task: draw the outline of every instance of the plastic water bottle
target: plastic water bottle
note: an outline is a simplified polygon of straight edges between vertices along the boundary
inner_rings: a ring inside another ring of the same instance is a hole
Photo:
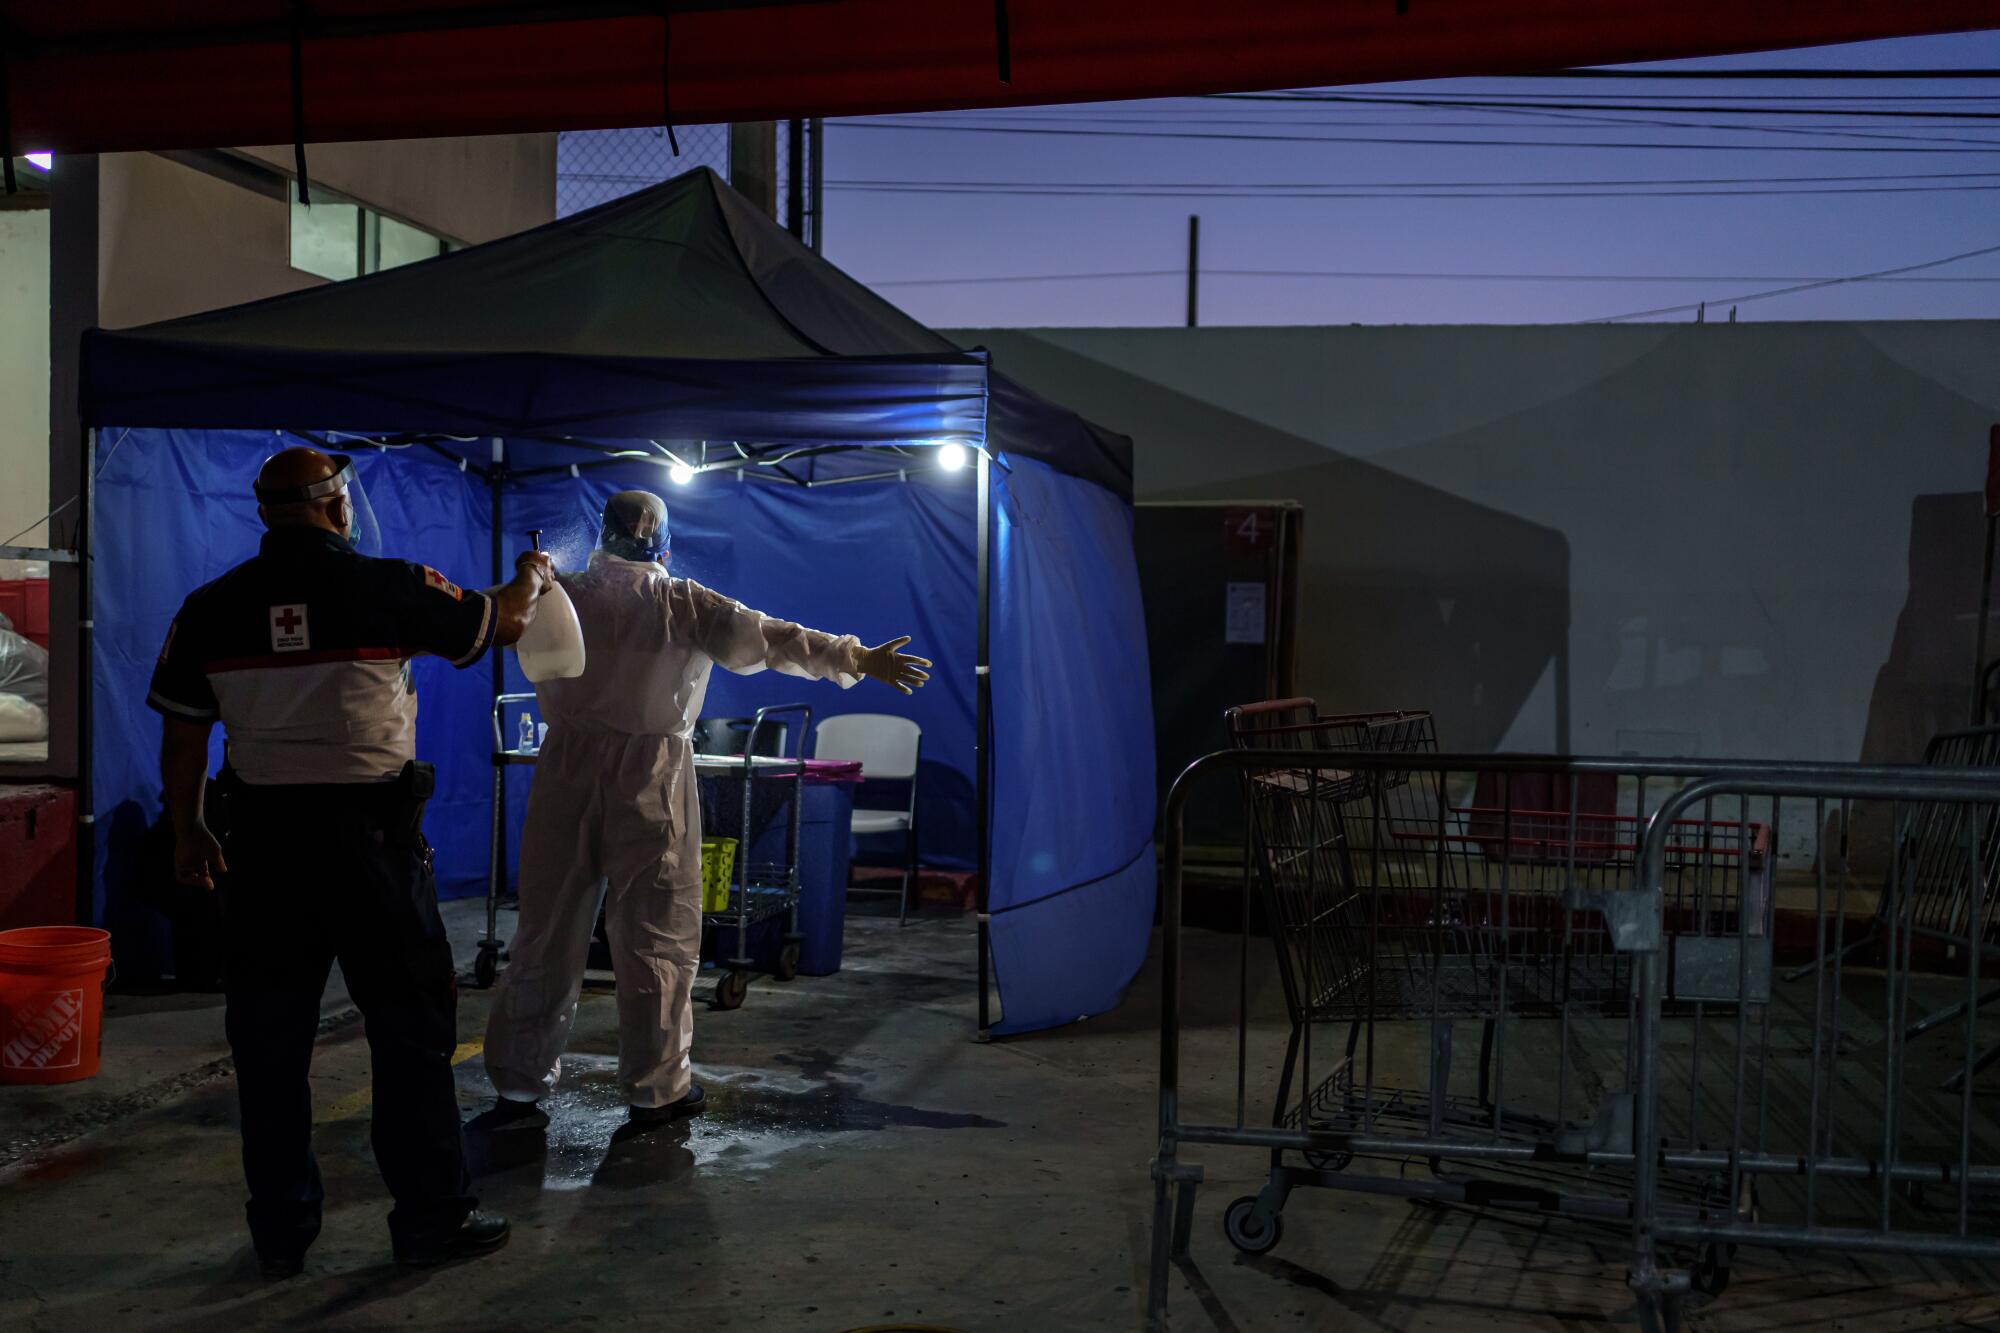
[[[538,750],[536,728],[532,714],[524,710],[520,718],[518,748],[520,753],[531,754]]]

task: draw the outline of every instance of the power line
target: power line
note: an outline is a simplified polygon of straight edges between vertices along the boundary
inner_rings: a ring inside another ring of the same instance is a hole
[[[1299,189],[1312,188],[1345,189],[1565,187],[1632,187],[1742,184],[1839,183],[2000,179],[2000,171],[1972,172],[1863,173],[1859,174],[1598,179],[1427,181],[1234,181],[1212,182],[1162,181],[1108,182],[1091,181],[902,179],[898,178],[847,178],[828,180],[825,184],[852,187],[905,186],[957,186],[983,188],[1040,187],[1181,189]],[[606,176],[592,179],[629,179]]]
[[[1819,278],[1794,275],[1702,275],[1519,273],[1246,269],[1204,268],[1201,276],[1276,279],[1293,279],[1601,283],[1767,282],[1829,284],[1859,280],[1851,278]],[[872,287],[971,285],[1185,277],[1184,268],[1052,274],[1026,274],[874,280],[866,284]],[[1878,276],[1870,280],[1902,284],[2000,284],[2000,275],[1992,276],[1905,277]]]
[[[1899,143],[1886,146],[1803,144],[1738,144],[1575,141],[1320,135],[1240,134],[1205,132],[1070,129],[1057,127],[965,125],[938,122],[910,123],[882,120],[827,121],[828,128],[1127,139],[1151,139],[1177,141],[1283,142],[1401,146],[1501,147],[1540,149],[1562,148],[1722,152],[1987,154],[2000,152],[2000,142],[1991,147],[1946,147]]]
[[[1616,94],[1627,99],[1650,101],[1696,101],[1721,97],[1731,102],[1792,102],[1993,101],[1995,93],[1888,93],[1868,92],[1846,93],[1649,93],[1621,90]],[[1358,95],[1351,91],[1305,89],[1282,92],[1237,92],[1187,95],[1198,100],[1265,102],[1311,102],[1319,99]],[[1573,92],[1511,91],[1487,94],[1471,91],[1446,95],[1469,98],[1487,96],[1517,99],[1567,100],[1577,96]],[[1362,88],[1398,86],[1388,85],[1355,85]],[[1502,78],[1510,76],[1478,76]]]
[[[1707,305],[1737,305],[1850,283],[1882,280],[2000,252],[2000,243],[1938,259],[1850,276],[1813,280],[1765,291],[1633,312],[1584,321],[1588,323],[1606,323],[1693,311]]]
[[[1318,93],[1289,100],[1326,104],[1403,106],[1450,109],[1491,109],[1653,112],[1662,108],[1628,103],[1575,101],[1535,102],[1497,93],[1422,97],[1369,93]],[[1882,109],[1813,107],[1736,107],[1717,103],[1674,108],[1681,112],[1701,114],[1746,114],[1799,116],[1863,116],[1885,118],[2000,120],[2000,112],[1980,111],[1939,111],[1895,108]]]
[[[2000,68],[1939,68],[1880,69],[1857,67],[1806,68],[1634,69],[1578,67],[1532,74],[1480,76],[1511,79],[1595,79],[1599,78],[1720,81],[1773,79],[1877,81],[1884,80],[2000,80]]]
[[[1291,200],[1510,200],[1631,199],[1793,197],[2000,192],[2000,184],[1966,185],[1711,189],[1483,190],[1432,190],[1420,189],[1344,191],[1336,188],[1292,190],[1166,189],[1051,188],[1013,187],[1001,189],[926,186],[849,186],[828,182],[825,189],[861,193],[981,197],[1136,199],[1157,198]]]
[[[1565,110],[1558,107],[1542,107],[1524,110],[1493,108],[1493,114],[1505,116],[1531,115],[1586,127],[1643,127],[1715,130],[1733,134],[1751,133],[1788,135],[1798,137],[1859,139],[1927,144],[1950,143],[1981,145],[1993,141],[1956,135],[1895,133],[1872,127],[1840,128],[1828,126],[1765,125],[1659,118],[1667,109],[1654,109],[1650,116],[1623,115]],[[1510,129],[1532,128],[1509,120],[1504,127]],[[1982,128],[1974,124],[1964,128],[1967,133]],[[1932,126],[1935,131],[1953,126]]]
[[[1532,119],[1380,119],[1351,117],[1315,118],[1305,116],[1220,118],[1166,113],[1144,116],[1116,116],[1091,114],[1031,115],[983,111],[975,113],[980,121],[1013,126],[1127,125],[1181,129],[1192,126],[1244,127],[1415,128],[1498,128],[1531,132],[1549,128]],[[1778,133],[1824,137],[1851,137],[1913,142],[1989,143],[1993,140],[1953,136],[1888,134],[1879,126],[1862,124],[1768,125],[1672,120],[1649,117],[1570,113],[1554,108],[1510,109],[1475,107],[1501,117],[1531,117],[1562,120],[1565,128],[1627,128],[1635,126],[1714,129],[1730,133]],[[1959,125],[1940,122],[1929,129],[1991,132],[1999,127],[1983,123]],[[1676,108],[1650,108],[1657,113],[1671,113]]]
[[[1613,186],[1683,186],[1687,184],[1863,184],[1885,180],[2000,180],[2000,172],[1862,172],[1835,176],[1649,176],[1593,180],[989,180],[917,180],[845,176],[825,183],[841,186],[967,186],[971,188],[1077,188],[1081,190],[1475,190],[1545,186],[1549,188],[1609,188]],[[652,180],[652,176],[632,176],[632,180]]]

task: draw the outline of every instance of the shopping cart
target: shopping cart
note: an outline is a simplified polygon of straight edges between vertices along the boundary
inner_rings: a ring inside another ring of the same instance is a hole
[[[1894,801],[1898,828],[1928,806],[1956,806],[1966,865],[1986,865],[2000,804],[2000,773],[1948,769],[1442,755],[1412,727],[1410,748],[1382,753],[1355,748],[1313,714],[1277,743],[1209,756],[1183,774],[1166,803],[1162,957],[1162,1055],[1149,1320],[1163,1327],[1169,1265],[1187,1252],[1201,1168],[1180,1157],[1187,1143],[1245,1146],[1270,1154],[1262,1191],[1229,1204],[1221,1220],[1233,1244],[1256,1253],[1278,1244],[1287,1196],[1301,1185],[1578,1218],[1622,1228],[1632,1244],[1629,1276],[1652,1328],[1671,1327],[1689,1291],[1721,1292],[1738,1244],[2000,1261],[2000,1129],[1990,1096],[1973,1095],[1975,1034],[1912,1048],[1902,1034],[1914,993],[1979,994],[1979,951],[1964,948],[1990,897],[1975,876],[1958,938],[1965,976],[1918,978],[1911,959],[1910,892],[1886,919],[1885,968],[1845,966],[1838,936],[1852,800]],[[1285,1003],[1284,1026],[1240,1022],[1234,1123],[1182,1069],[1182,815],[1192,795],[1232,773],[1251,803],[1256,889],[1270,915]],[[1777,911],[1772,848],[1803,841],[1817,883],[1791,886],[1793,936],[1829,959],[1812,994],[1769,986]],[[1246,1049],[1282,1038],[1287,1043],[1275,1113],[1259,1125],[1247,1106]],[[1953,1064],[1967,1075],[1948,1100],[1918,1074]],[[1472,1056],[1453,1049],[1456,1027],[1481,1024],[1476,1095]],[[1316,1027],[1341,1028],[1334,1057],[1313,1068]],[[1813,810],[1809,835],[1782,836],[1803,799]],[[1889,873],[1893,886],[1909,884],[1913,857],[1906,844]]]
[[[1625,1041],[1633,981],[1631,958],[1613,946],[1614,915],[1632,900],[1650,774],[1597,767],[1474,764],[1440,768],[1433,716],[1414,710],[1324,716],[1306,699],[1231,709],[1228,728],[1239,746],[1300,757],[1244,773],[1253,878],[1273,937],[1290,1026],[1272,1120],[1274,1129],[1369,1135],[1386,1132],[1525,1145],[1551,1154],[1619,1134],[1630,1117],[1627,1102],[1614,1099],[1590,1125],[1570,1121],[1571,1050],[1593,1018],[1592,1039]],[[1770,857],[1767,830],[1726,819],[1679,820],[1669,844],[1673,1003],[1703,1006],[1759,999],[1769,986]],[[1266,1190],[1239,1200],[1224,1216],[1231,1242],[1254,1254],[1277,1244],[1283,1204],[1297,1185],[1372,1189],[1372,1180],[1339,1175],[1352,1163],[1352,1150],[1303,1152],[1304,1169],[1274,1147]],[[1588,1211],[1602,1203],[1606,1180],[1535,1162],[1472,1163],[1447,1172],[1436,1158],[1428,1166],[1440,1187],[1514,1191],[1541,1207],[1582,1183],[1586,1195],[1554,1206]],[[1557,1096],[1539,1108],[1505,1096],[1509,1024],[1556,1018]],[[1478,1055],[1471,1071],[1455,1069],[1459,1022],[1478,1024]],[[1746,990],[1736,979],[1738,914],[1753,922]],[[1345,1027],[1337,1056],[1314,1063],[1316,1026]],[[1620,809],[1621,778],[1633,804]]]
[[[770,974],[786,982],[796,977],[803,937],[798,929],[800,798],[807,763],[802,755],[770,756],[755,754],[764,735],[788,729],[776,719],[797,713],[801,722],[788,733],[800,740],[811,730],[812,709],[804,703],[761,708],[751,723],[745,756],[695,755],[705,834],[738,840],[727,902],[716,910],[704,910],[704,931],[730,930],[731,956],[720,961],[725,970],[717,982],[713,1002],[719,1010],[741,1007],[752,975],[761,970],[751,952],[754,928],[781,917],[785,922]],[[478,943],[473,978],[481,988],[493,985],[506,950],[498,935],[498,912],[505,879],[505,773],[509,767],[535,765],[538,753],[505,745],[502,720],[507,706],[536,699],[532,692],[496,695],[492,716],[494,778],[485,931]],[[785,832],[783,839],[765,837],[782,816]]]

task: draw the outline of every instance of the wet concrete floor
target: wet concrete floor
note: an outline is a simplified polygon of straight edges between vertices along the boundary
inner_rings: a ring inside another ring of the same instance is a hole
[[[846,968],[834,977],[755,983],[742,1010],[697,1013],[696,1065],[711,1100],[706,1116],[670,1130],[630,1134],[615,1083],[615,1007],[608,993],[587,995],[546,1134],[513,1130],[471,1141],[479,1195],[516,1224],[510,1246],[490,1259],[410,1275],[389,1264],[384,1195],[368,1149],[367,1047],[353,1024],[330,1031],[315,1058],[316,1140],[328,1193],[325,1229],[299,1279],[262,1282],[242,1231],[233,1087],[226,1075],[194,1080],[54,1146],[32,1147],[0,1172],[0,1330],[719,1328],[805,1330],[917,1327],[970,1330],[1137,1329],[1142,1322],[1156,1114],[1158,978],[1149,965],[1122,1011],[1051,1034],[982,1046],[974,1041],[974,938],[969,920],[928,917],[900,931],[891,919],[852,919]],[[1632,1328],[1619,1235],[1543,1219],[1505,1220],[1365,1195],[1311,1190],[1293,1198],[1282,1243],[1264,1257],[1239,1256],[1219,1231],[1223,1206],[1258,1185],[1265,1160],[1242,1150],[1189,1149],[1205,1170],[1190,1260],[1173,1273],[1172,1327],[1179,1330],[1348,1329],[1427,1330]],[[1859,1260],[1744,1256],[1729,1294],[1696,1315],[1698,1329],[2000,1328],[2000,1298],[1976,1274]],[[1209,1116],[1233,1113],[1236,941],[1195,931],[1189,941],[1188,1103]],[[478,1043],[488,999],[467,989],[460,1008],[459,1089],[468,1118],[491,1103]],[[1275,985],[1259,988],[1251,1077],[1268,1076],[1280,1038]],[[220,1023],[217,1010],[191,1007],[186,1023]]]

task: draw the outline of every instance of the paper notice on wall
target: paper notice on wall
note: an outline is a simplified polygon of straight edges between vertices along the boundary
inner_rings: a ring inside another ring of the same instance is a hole
[[[1263,644],[1266,640],[1266,584],[1259,582],[1232,582],[1227,585],[1225,644]]]

